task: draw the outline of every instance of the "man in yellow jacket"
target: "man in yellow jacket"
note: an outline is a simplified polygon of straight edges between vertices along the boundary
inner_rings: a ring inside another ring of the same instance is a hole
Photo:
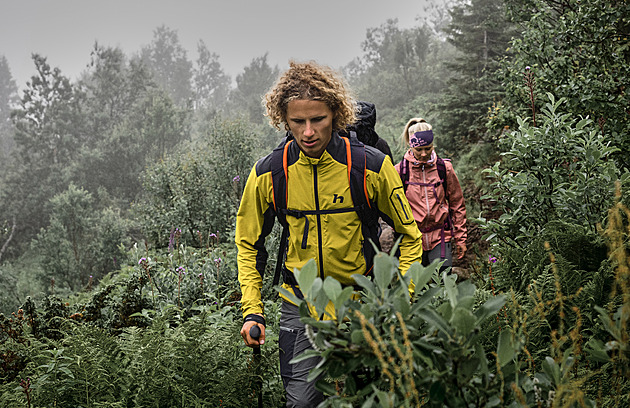
[[[261,299],[262,280],[268,254],[264,244],[277,216],[285,217],[289,230],[283,272],[283,287],[301,297],[293,272],[295,268],[300,269],[311,259],[315,260],[321,279],[332,276],[344,285],[354,285],[353,274],[369,274],[371,260],[366,258],[366,249],[372,244],[366,241],[364,227],[353,202],[350,181],[351,146],[349,140],[339,136],[338,131],[355,122],[357,109],[342,79],[331,69],[313,62],[301,63],[292,62],[264,98],[270,123],[279,130],[282,124],[289,134],[283,147],[282,169],[276,169],[271,154],[258,161],[249,175],[237,215],[236,240],[244,322],[240,333],[249,347],[257,347],[265,342],[263,303]],[[365,148],[363,189],[370,207],[401,235],[399,267],[404,274],[411,264],[421,260],[422,253],[421,234],[417,227],[399,177],[389,157],[370,147]],[[317,363],[315,359],[289,364],[290,360],[311,347],[301,322],[298,308],[283,296],[279,336],[281,373],[286,392],[288,407],[314,407],[323,400],[322,394],[306,380],[309,372]],[[285,208],[275,201],[273,171],[283,170],[286,183],[284,202]],[[248,333],[254,324],[259,326],[261,334],[257,341]]]

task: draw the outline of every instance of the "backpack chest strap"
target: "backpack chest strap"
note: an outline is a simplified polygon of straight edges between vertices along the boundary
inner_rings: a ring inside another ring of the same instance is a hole
[[[444,184],[443,183],[441,179],[440,181],[439,181],[435,183],[425,183],[417,182],[405,181],[405,185],[417,185],[423,187],[432,187],[434,196],[437,198],[437,187]]]
[[[307,215],[335,214],[351,212],[355,212],[357,208],[353,207],[348,208],[333,209],[323,210],[304,210],[282,209],[281,211],[284,216],[291,216],[297,218],[305,218],[305,223],[301,247],[302,249],[306,249],[307,246],[308,234],[310,224]]]

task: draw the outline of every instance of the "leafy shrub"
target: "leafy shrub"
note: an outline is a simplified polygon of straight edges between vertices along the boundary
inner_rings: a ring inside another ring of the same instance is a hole
[[[485,291],[478,292],[470,280],[457,284],[454,276],[436,274],[437,264],[425,269],[416,263],[404,277],[397,274],[396,260],[382,253],[376,257],[373,282],[359,275],[356,279],[362,290],[361,299],[352,299],[352,288],[344,288],[332,278],[320,279],[312,262],[295,274],[305,300],[292,299],[299,304],[301,315],[315,349],[296,358],[318,357],[322,360],[310,375],[311,380],[323,375],[316,385],[330,396],[323,405],[332,407],[413,406],[550,406],[574,407],[621,406],[628,401],[630,386],[627,376],[628,340],[628,255],[625,251],[618,259],[620,267],[614,285],[624,299],[614,313],[599,308],[600,318],[613,340],[608,342],[585,338],[580,310],[569,305],[572,295],[564,295],[556,281],[556,295],[549,300],[538,296],[534,306],[520,305],[516,296],[506,303],[506,295],[489,296]],[[532,328],[548,326],[552,331],[546,344],[537,344],[530,339]],[[494,339],[489,346],[480,341],[486,326],[495,328]],[[613,385],[618,392],[602,394],[601,383]],[[334,314],[327,320],[316,319],[326,314],[327,306],[334,306]],[[572,322],[564,316],[570,310],[578,316]],[[415,284],[415,293],[409,297],[408,286],[412,280]],[[537,359],[532,358],[532,354],[541,350]]]
[[[140,261],[108,275],[90,291],[71,297],[67,303],[52,295],[45,299],[39,311],[30,300],[19,312],[19,319],[0,319],[2,365],[7,368],[0,384],[0,406],[27,406],[27,397],[31,406],[106,406],[110,407],[149,406],[234,407],[255,406],[255,391],[261,378],[265,406],[281,406],[284,393],[278,370],[278,304],[267,301],[267,340],[259,366],[253,363],[251,350],[245,347],[239,334],[241,320],[238,299],[234,292],[236,282],[234,253],[220,247],[216,243],[200,250],[183,245],[160,252],[145,252]],[[175,273],[181,264],[185,266],[186,274]],[[141,253],[135,249],[129,256],[134,260]]]
[[[503,241],[502,246],[515,246],[526,247],[549,221],[560,219],[586,227],[592,232],[597,232],[597,226],[604,218],[613,201],[614,183],[620,178],[625,185],[630,179],[630,174],[619,171],[610,157],[616,150],[588,118],[579,120],[574,119],[572,114],[563,114],[558,111],[564,100],[556,101],[552,94],[548,94],[549,101],[537,117],[539,126],[531,126],[526,119],[519,118],[519,130],[507,133],[499,141],[504,159],[485,171],[492,183],[489,193],[484,198],[493,200],[495,207],[501,214],[498,219],[488,220],[481,219],[482,226],[487,232],[488,240],[495,237]]]
[[[93,196],[85,190],[70,184],[67,190],[51,199],[52,214],[49,226],[38,234],[37,238],[32,244],[34,252],[38,253],[43,272],[40,278],[46,285],[52,278],[59,293],[78,291],[97,281],[111,271],[116,269],[125,262],[127,239],[127,229],[125,222],[117,211],[107,208],[99,211],[95,208]]]
[[[189,144],[178,153],[168,156],[162,161],[151,166],[143,175],[144,195],[135,207],[140,218],[143,229],[151,244],[161,247],[168,246],[172,233],[180,228],[180,242],[190,245],[197,244],[199,231],[206,239],[209,234],[223,235],[233,224],[243,186],[255,160],[252,155],[257,143],[244,122],[222,122],[217,120],[212,123],[207,135],[204,139]]]

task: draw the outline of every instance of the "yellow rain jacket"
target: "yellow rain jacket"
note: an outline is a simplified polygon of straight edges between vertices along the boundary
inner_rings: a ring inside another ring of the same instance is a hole
[[[320,278],[333,277],[344,285],[354,285],[353,274],[367,274],[366,263],[363,253],[363,236],[359,216],[354,210],[340,213],[307,215],[301,218],[286,216],[289,227],[289,233],[284,273],[292,274],[294,268],[301,269],[309,259],[315,259]],[[261,290],[268,254],[264,245],[266,236],[271,232],[275,219],[271,158],[271,154],[257,162],[251,171],[244,190],[237,216],[235,241],[238,249],[238,273],[242,294],[242,316],[263,312]],[[328,146],[320,158],[312,158],[303,154],[295,141],[288,146],[287,175],[287,208],[298,210],[328,210],[353,207],[348,174],[346,143],[335,131]],[[413,262],[421,261],[422,250],[421,235],[404,192],[400,178],[389,157],[366,145],[365,189],[372,205],[376,205],[380,216],[403,236],[400,246],[399,268],[404,274]],[[282,287],[293,292],[290,285],[285,282]],[[308,218],[308,229],[305,233],[306,218]]]

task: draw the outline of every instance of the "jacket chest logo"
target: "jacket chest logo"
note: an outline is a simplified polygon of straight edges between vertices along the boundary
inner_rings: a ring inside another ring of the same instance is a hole
[[[338,194],[334,194],[333,203],[334,204],[338,203],[337,202],[338,199],[339,201],[340,205],[342,202],[343,204],[344,198],[343,196]]]

